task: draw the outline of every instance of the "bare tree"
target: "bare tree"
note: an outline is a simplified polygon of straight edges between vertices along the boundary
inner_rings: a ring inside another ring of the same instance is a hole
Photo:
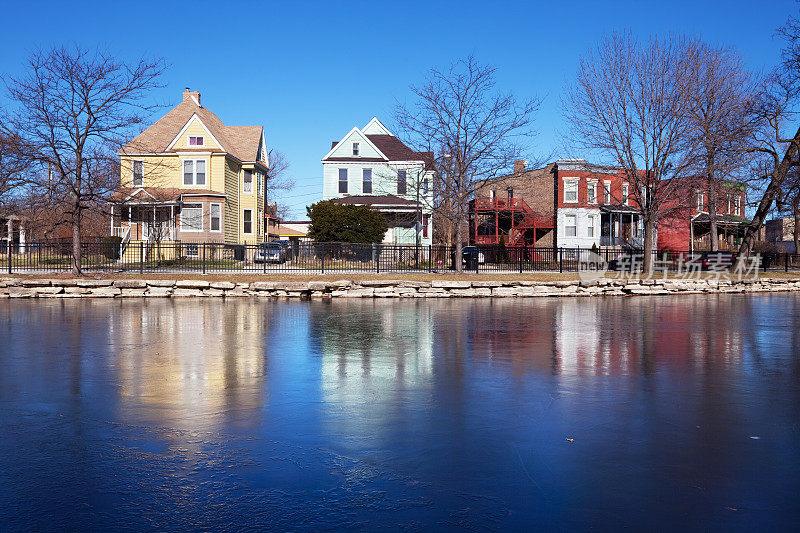
[[[28,61],[26,73],[19,77],[3,78],[10,100],[15,106],[15,110],[3,117],[1,128],[4,134],[17,133],[24,142],[28,157],[51,171],[37,173],[31,179],[35,186],[52,197],[64,199],[72,228],[73,274],[81,275],[81,225],[85,212],[96,208],[119,183],[119,164],[116,152],[156,106],[143,103],[150,90],[158,86],[158,79],[165,67],[161,60],[141,60],[134,64],[127,64],[102,51],[93,51],[77,47],[35,52]]]
[[[540,99],[519,101],[510,93],[504,93],[496,89],[495,68],[481,64],[471,56],[452,64],[447,70],[432,69],[421,86],[412,86],[411,90],[416,99],[414,105],[397,104],[395,119],[417,150],[433,153],[436,176],[433,185],[433,209],[438,216],[449,221],[455,228],[456,270],[462,272],[461,253],[468,216],[468,203],[490,179],[507,174],[515,159],[519,159],[534,133],[532,127],[533,118],[540,106]]]
[[[29,166],[29,162],[26,158],[21,146],[20,141],[16,135],[7,133],[0,131],[0,208],[8,205],[11,200],[8,194],[23,183],[23,179]]]
[[[269,169],[265,184],[265,211],[268,203],[273,202],[276,206],[276,215],[283,217],[288,211],[288,207],[279,203],[280,193],[292,190],[295,185],[294,181],[289,177],[288,172],[290,165],[288,158],[281,152],[272,148],[268,153]]]
[[[756,112],[760,121],[760,127],[755,133],[748,150],[764,156],[756,165],[756,172],[765,184],[761,197],[757,199],[755,212],[747,229],[739,250],[739,256],[749,256],[758,237],[761,229],[775,202],[779,197],[785,181],[791,170],[797,163],[800,152],[800,127],[791,138],[783,133],[787,122],[792,118],[800,89],[800,20],[791,16],[786,24],[778,30],[779,35],[783,38],[786,44],[783,50],[781,63],[762,81],[756,105]]]
[[[699,42],[693,72],[695,78],[693,85],[695,89],[689,93],[691,100],[690,110],[692,142],[698,147],[697,175],[703,177],[699,184],[708,197],[707,207],[710,221],[710,242],[712,251],[719,250],[717,220],[718,207],[724,186],[732,181],[742,182],[746,181],[742,176],[750,161],[747,145],[758,125],[758,116],[753,112],[754,106],[755,84],[738,54],[730,48],[713,47]]]
[[[621,169],[623,176],[631,185],[631,193],[641,210],[644,227],[644,270],[652,271],[652,253],[658,220],[668,212],[682,207],[686,201],[686,181],[695,162],[696,154],[692,143],[691,98],[695,89],[692,73],[698,47],[696,42],[680,36],[670,36],[662,39],[653,37],[642,43],[628,33],[610,35],[580,59],[576,83],[569,89],[565,98],[565,111],[573,127],[573,141],[579,146],[605,154]]]

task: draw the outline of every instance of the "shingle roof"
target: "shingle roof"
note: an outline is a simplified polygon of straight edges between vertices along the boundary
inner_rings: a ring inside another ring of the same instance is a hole
[[[389,194],[390,195],[359,195],[333,199],[332,201],[336,203],[358,205],[387,205],[410,206],[416,206],[417,202]]]
[[[123,187],[114,191],[110,198],[111,203],[127,202],[175,202],[181,199],[182,196],[187,195],[225,196],[224,194],[206,189],[181,188],[159,187],[137,187],[127,188]]]
[[[221,145],[224,151],[243,161],[256,161],[263,130],[262,126],[227,126],[212,112],[206,108],[199,105],[191,98],[184,98],[183,101],[130,142],[119,153],[161,153],[166,151],[168,146],[192,117],[195,113]],[[180,150],[170,150],[176,152]]]
[[[433,169],[434,165],[433,152],[417,152],[411,149],[396,137],[392,135],[378,134],[364,135],[391,161],[424,161],[427,170]],[[334,158],[332,157],[325,160],[332,161],[356,161],[375,162],[381,160],[376,158],[342,157]],[[335,148],[339,141],[333,141],[331,145],[331,149]]]

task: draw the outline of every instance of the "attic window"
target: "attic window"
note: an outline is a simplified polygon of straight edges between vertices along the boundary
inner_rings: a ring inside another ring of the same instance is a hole
[[[357,142],[353,142],[352,145],[352,155],[355,156],[359,156],[359,143]]]
[[[204,146],[204,137],[202,136],[189,136],[189,146]]]

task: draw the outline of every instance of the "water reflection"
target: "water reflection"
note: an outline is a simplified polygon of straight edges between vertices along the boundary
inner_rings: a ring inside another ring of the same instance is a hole
[[[665,529],[685,529],[701,522],[713,529],[784,526],[800,517],[795,495],[800,488],[800,379],[800,298],[789,295],[409,301],[117,300],[0,302],[0,529],[119,529],[120,522],[130,529],[375,529],[383,524],[400,529],[521,529],[535,523],[543,529],[584,529],[599,522],[632,529],[656,520]],[[726,507],[748,510],[734,515]]]

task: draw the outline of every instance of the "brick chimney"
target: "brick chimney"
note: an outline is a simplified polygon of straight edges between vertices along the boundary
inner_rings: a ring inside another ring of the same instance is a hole
[[[201,106],[200,99],[200,93],[197,91],[190,91],[190,87],[186,87],[183,93],[183,102],[190,98],[194,100],[195,103],[199,106]]]
[[[525,172],[526,166],[526,162],[527,161],[519,159],[521,160],[515,160],[514,165],[514,174],[520,174]]]

